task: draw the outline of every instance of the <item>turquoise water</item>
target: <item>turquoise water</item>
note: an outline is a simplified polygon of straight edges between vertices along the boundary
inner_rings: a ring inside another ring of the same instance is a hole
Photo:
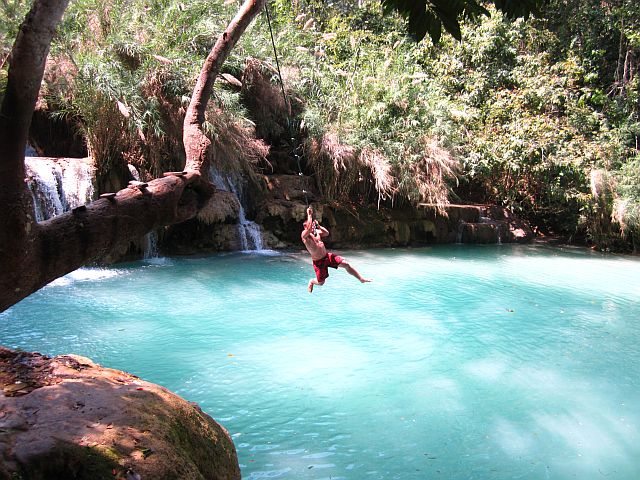
[[[640,479],[640,260],[544,247],[503,245],[479,247],[459,246],[345,253],[363,275],[374,277],[374,283],[362,285],[342,270],[332,273],[326,284],[309,295],[305,286],[313,271],[306,257],[298,254],[236,254],[199,258],[160,259],[104,269],[82,269],[59,280],[0,315],[0,344],[51,354],[76,353],[158,383],[199,404],[229,430],[235,441],[244,479],[546,479]]]

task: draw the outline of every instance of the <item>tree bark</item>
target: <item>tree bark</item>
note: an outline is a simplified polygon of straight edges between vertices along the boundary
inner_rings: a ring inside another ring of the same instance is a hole
[[[37,225],[34,218],[32,200],[25,187],[24,153],[28,137],[29,127],[40,88],[46,60],[53,35],[69,0],[36,0],[21,27],[9,58],[9,69],[6,89],[0,112],[0,226],[0,311],[10,305],[9,298],[23,298],[15,295],[22,291],[17,282],[24,272],[37,268],[34,252]]]
[[[225,30],[218,38],[214,46],[205,60],[199,76],[188,108],[185,116],[183,132],[183,139],[186,155],[186,162],[185,169],[207,172],[209,167],[209,151],[211,144],[203,129],[207,104],[213,90],[213,84],[220,71],[221,66],[248,26],[264,7],[266,0],[246,0],[234,18]]]
[[[43,76],[46,59],[54,32],[69,0],[36,0],[21,28],[11,53],[7,87],[0,115],[0,144],[2,148],[0,163],[0,268],[0,311],[4,310],[53,280],[105,255],[118,246],[136,239],[157,228],[194,217],[214,192],[209,176],[209,151],[211,144],[203,129],[207,104],[212,92],[214,81],[230,52],[253,19],[258,15],[266,0],[247,0],[213,47],[206,59],[195,87],[185,119],[183,140],[187,158],[184,176],[169,176],[149,182],[146,188],[130,188],[122,190],[112,199],[101,199],[45,222],[37,223],[34,218],[32,200],[25,187],[24,151],[26,146],[29,127]]]

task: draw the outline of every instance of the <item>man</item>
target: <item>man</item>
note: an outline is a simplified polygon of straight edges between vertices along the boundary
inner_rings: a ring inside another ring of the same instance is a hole
[[[313,218],[313,211],[311,207],[307,207],[307,219],[304,223],[304,228],[301,234],[301,238],[312,258],[316,277],[311,279],[308,284],[308,290],[311,294],[315,285],[323,285],[326,279],[329,275],[328,271],[328,267],[335,268],[341,267],[346,269],[348,273],[355,277],[362,283],[372,282],[371,280],[363,278],[347,261],[340,256],[327,251],[322,238],[329,236],[329,231],[324,227],[319,225]]]

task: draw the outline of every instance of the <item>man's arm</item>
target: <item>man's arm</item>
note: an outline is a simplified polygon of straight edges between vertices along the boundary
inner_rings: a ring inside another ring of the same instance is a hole
[[[329,236],[329,232],[328,229],[323,226],[318,225],[318,227],[320,231],[320,235],[321,237],[325,237]]]
[[[313,211],[311,207],[307,207],[307,220],[304,225],[305,225],[303,230],[301,234],[301,237],[303,240],[307,238],[311,233],[314,227],[313,226],[313,218],[312,220]]]

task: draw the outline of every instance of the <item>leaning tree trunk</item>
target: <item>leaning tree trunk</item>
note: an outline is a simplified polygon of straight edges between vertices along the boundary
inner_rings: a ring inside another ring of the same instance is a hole
[[[0,115],[0,311],[4,310],[53,280],[103,256],[121,244],[129,242],[157,228],[193,218],[214,192],[208,176],[210,141],[203,132],[206,106],[221,66],[251,21],[258,15],[266,0],[246,0],[236,16],[219,38],[208,56],[200,73],[184,123],[184,144],[187,158],[184,175],[172,175],[149,182],[147,186],[124,189],[111,198],[101,199],[45,222],[37,223],[34,218],[32,200],[25,187],[24,153],[31,119],[36,102],[52,37],[69,0],[35,0],[32,8],[21,28],[11,53],[7,85]]]
[[[267,0],[246,0],[236,16],[218,39],[205,61],[198,79],[184,120],[183,139],[186,155],[186,168],[201,171],[205,176],[209,166],[208,160],[211,144],[210,140],[203,131],[206,107],[213,90],[213,85],[223,63],[247,27],[264,6]]]

